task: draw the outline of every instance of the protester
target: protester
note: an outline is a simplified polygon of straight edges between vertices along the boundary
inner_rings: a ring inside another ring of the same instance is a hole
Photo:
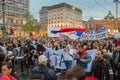
[[[66,60],[64,60],[67,70],[70,68],[71,68],[73,59],[72,55],[71,57],[72,53],[71,55],[69,51],[69,46],[68,46],[64,49],[65,53],[65,58],[64,59]]]
[[[64,77],[65,79],[66,80],[99,80],[97,78],[93,77],[87,77],[87,75],[85,71],[82,67],[78,66],[75,66],[73,67],[68,70],[67,71]]]
[[[114,75],[114,79],[115,77],[115,64],[113,58],[108,54],[108,50],[106,49],[101,50],[103,51],[103,58],[109,61],[110,64],[112,68]]]
[[[1,70],[2,64],[5,59],[5,55],[0,48],[0,72],[1,74]]]
[[[1,80],[15,80],[19,80],[18,76],[16,74],[13,70],[13,66],[11,62],[4,62],[2,65],[2,69],[1,67],[2,71],[2,73],[3,77],[2,75]],[[8,78],[9,79],[7,79],[7,78]]]
[[[84,68],[85,70],[87,68],[87,64],[91,61],[91,57],[87,55],[86,46],[84,46],[84,49],[80,49],[79,54],[79,56],[77,60],[77,65],[78,65]]]
[[[117,46],[117,47],[113,54],[113,57],[115,65],[115,75],[116,75],[118,80],[120,79],[120,46]]]
[[[109,61],[103,58],[103,54],[102,50],[97,50],[96,55],[96,59],[93,61],[92,66],[92,74],[91,72],[92,76],[93,76],[97,78],[99,79],[97,80],[113,80],[113,72],[110,64]]]
[[[33,71],[32,69],[32,73],[31,77],[32,75],[31,80],[37,79],[46,80],[57,80],[57,77],[54,71],[53,70],[48,68],[47,65],[47,60],[46,56],[42,55],[40,55],[38,59],[39,65],[39,66],[34,67]]]
[[[66,72],[65,76],[65,80],[85,80],[86,76],[87,77],[86,73],[83,68],[82,68],[78,66],[75,66],[71,68]]]

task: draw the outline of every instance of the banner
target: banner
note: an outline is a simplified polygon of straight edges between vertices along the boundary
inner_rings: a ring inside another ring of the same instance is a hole
[[[87,66],[87,69],[84,71],[89,72],[91,72],[92,63],[95,58],[96,54],[96,51],[98,50],[94,49],[93,50],[89,50],[87,51],[89,56],[91,56],[92,60],[91,61]]]
[[[115,38],[120,38],[120,32],[115,32],[114,37]]]
[[[80,40],[97,40],[107,38],[108,36],[107,31],[108,33],[108,28],[106,27],[104,27],[96,31],[94,30],[88,30],[81,35]]]

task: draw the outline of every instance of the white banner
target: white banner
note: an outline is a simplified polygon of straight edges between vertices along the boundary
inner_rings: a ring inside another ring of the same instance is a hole
[[[59,33],[54,34],[50,32],[53,30],[60,30],[62,28],[58,27],[48,27],[47,29],[48,37],[59,37]]]
[[[115,38],[120,38],[120,32],[115,32],[114,37]]]
[[[80,40],[96,40],[103,39],[108,37],[107,30],[108,32],[108,28],[106,27],[104,27],[96,31],[94,30],[88,30],[84,33],[81,35]]]
[[[92,63],[95,58],[96,54],[96,51],[98,50],[94,49],[93,50],[89,50],[87,51],[89,56],[91,56],[92,60],[91,61],[87,66],[87,69],[84,71],[89,72],[91,72]]]

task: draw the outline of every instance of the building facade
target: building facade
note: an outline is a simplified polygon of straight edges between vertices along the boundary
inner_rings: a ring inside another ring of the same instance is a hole
[[[108,33],[112,35],[115,33],[113,32],[117,32],[120,31],[120,17],[118,20],[118,25],[117,23],[118,27],[116,27],[116,19],[115,18],[109,10],[108,14],[103,18],[105,19],[97,20],[92,17],[88,20],[86,24],[87,24],[87,28],[90,29],[99,29],[105,26],[109,27],[108,28]]]
[[[24,22],[24,15],[29,12],[29,0],[4,0],[4,8],[5,22],[5,26],[7,27],[11,27],[15,28],[22,25]],[[0,18],[1,22],[0,20],[1,27],[2,26],[3,12],[3,7],[2,3],[3,5],[3,0],[0,0]]]
[[[42,7],[42,9],[40,11],[40,23],[41,23],[43,28],[52,27],[83,27],[82,22],[82,10],[78,9],[79,8],[74,7],[71,5],[65,3],[61,3],[56,5],[50,6],[46,6]]]

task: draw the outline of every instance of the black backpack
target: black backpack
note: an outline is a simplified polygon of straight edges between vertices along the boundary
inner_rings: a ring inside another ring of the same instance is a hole
[[[46,78],[47,74],[46,76],[47,72],[51,69],[47,68],[44,73],[40,73],[38,70],[38,72],[31,75],[31,79],[29,80],[47,80],[47,76]]]

